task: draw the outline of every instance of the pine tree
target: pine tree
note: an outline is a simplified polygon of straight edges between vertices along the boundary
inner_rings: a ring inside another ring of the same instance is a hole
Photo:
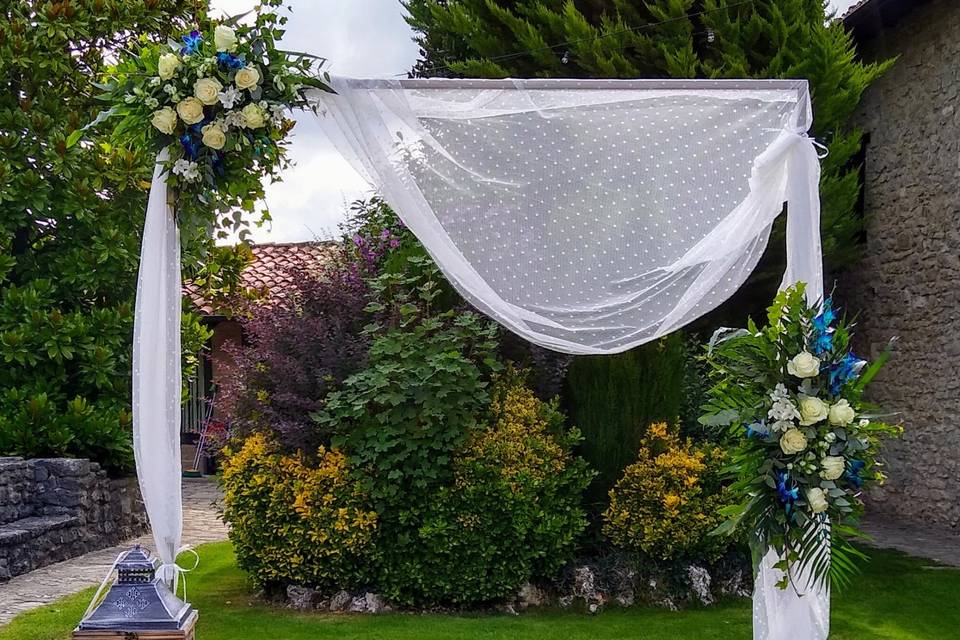
[[[822,0],[507,0],[405,0],[411,23],[423,53],[412,73],[417,76],[458,75],[469,77],[709,78],[807,78],[810,84],[815,116],[813,134],[828,146],[829,154],[823,161],[821,186],[823,247],[828,270],[840,270],[856,258],[863,221],[855,211],[859,191],[858,168],[852,163],[860,147],[862,134],[846,124],[865,90],[889,65],[857,62],[853,41],[838,21],[830,21]],[[745,310],[758,311],[776,288],[783,270],[785,256],[782,216],[769,243],[768,252],[743,293],[725,308],[740,323]]]

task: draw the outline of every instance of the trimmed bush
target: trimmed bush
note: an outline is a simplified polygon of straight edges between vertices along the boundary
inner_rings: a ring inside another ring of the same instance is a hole
[[[678,429],[659,423],[651,426],[642,441],[637,460],[626,469],[623,476],[610,492],[610,503],[603,515],[603,532],[612,543],[624,550],[643,554],[655,560],[671,560],[692,557],[717,558],[728,548],[730,539],[709,535],[725,518],[718,512],[731,501],[723,484],[721,471],[725,458],[724,451],[714,446],[697,447],[689,440],[681,440]]]
[[[380,532],[383,565],[379,584],[389,599],[405,604],[471,604],[511,597],[525,581],[554,574],[570,557],[587,522],[580,498],[592,475],[584,461],[570,453],[581,437],[576,429],[565,430],[564,418],[555,405],[537,399],[516,370],[509,369],[497,378],[492,392],[491,425],[475,433],[453,459],[454,481],[435,493],[421,496],[423,507],[406,510],[403,518]]]
[[[249,573],[259,586],[275,591],[287,584],[310,585],[329,590],[355,587],[369,581],[374,567],[374,538],[377,528],[378,515],[368,507],[368,497],[355,477],[345,455],[335,449],[319,448],[314,465],[308,465],[301,456],[281,455],[263,434],[254,434],[235,452],[227,451],[222,478],[224,490],[224,518],[231,526],[229,535],[240,567]]]

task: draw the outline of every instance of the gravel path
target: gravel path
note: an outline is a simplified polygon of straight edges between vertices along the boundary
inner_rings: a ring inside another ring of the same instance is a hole
[[[152,550],[154,546],[149,534],[118,546],[83,555],[18,576],[0,585],[0,625],[4,625],[17,615],[88,587],[98,585],[111,565],[122,551],[128,550],[134,543],[139,543]],[[183,543],[194,545],[227,539],[227,527],[218,519],[215,502],[220,500],[221,493],[214,479],[183,479],[184,518]]]
[[[904,523],[880,515],[865,519],[862,529],[875,539],[867,543],[874,547],[898,550],[910,555],[928,558],[949,566],[960,567],[960,532],[929,526],[925,526],[914,522]]]

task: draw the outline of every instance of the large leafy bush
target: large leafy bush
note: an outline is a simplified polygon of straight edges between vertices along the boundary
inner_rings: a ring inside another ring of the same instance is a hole
[[[0,28],[0,272],[0,455],[91,457],[113,472],[130,469],[130,352],[138,251],[146,200],[143,182],[150,177],[155,152],[147,149],[121,150],[99,142],[66,147],[67,136],[94,119],[102,105],[93,99],[95,83],[110,62],[103,52],[120,49],[139,34],[162,40],[206,13],[206,2],[101,0],[97,2],[41,2],[17,0],[4,3]],[[195,315],[184,320],[184,348],[196,353],[205,335]],[[196,264],[196,252],[187,258]]]
[[[603,533],[617,546],[625,550],[640,553],[654,560],[673,560],[691,557],[709,556],[718,557],[730,544],[729,539],[708,535],[724,520],[719,510],[732,502],[731,495],[724,485],[723,465],[726,456],[721,449],[710,445],[698,447],[688,440],[681,440],[677,430],[664,423],[652,424],[642,441],[636,461],[626,468],[623,476],[610,492],[610,504],[604,514]]]
[[[247,439],[239,450],[227,453],[222,478],[225,493],[223,518],[231,524],[230,536],[240,567],[250,573],[256,583],[271,590],[291,583],[313,585],[328,590],[355,587],[369,581],[375,565],[372,561],[374,535],[377,529],[377,514],[367,507],[367,496],[346,458],[341,452],[320,447],[313,463],[307,463],[302,455],[284,455],[261,433]]]
[[[564,428],[564,417],[553,404],[538,400],[516,371],[511,370],[497,379],[492,392],[490,425],[474,432],[453,458],[453,479],[431,492],[413,492],[407,499],[416,506],[401,508],[400,518],[384,525],[380,532],[382,564],[378,585],[390,599],[400,603],[424,605],[481,603],[513,596],[520,585],[534,578],[550,576],[570,558],[587,523],[580,496],[592,475],[583,460],[572,455],[572,449],[579,439],[579,431]]]

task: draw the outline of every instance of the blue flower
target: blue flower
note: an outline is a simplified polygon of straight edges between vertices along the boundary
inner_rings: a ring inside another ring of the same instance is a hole
[[[844,477],[849,481],[851,485],[858,489],[862,488],[863,480],[861,475],[866,463],[861,460],[855,459],[849,461],[849,467]]]
[[[237,70],[245,67],[245,62],[242,56],[237,56],[231,53],[225,52],[219,52],[217,55],[217,60],[220,65],[227,68]]]
[[[838,395],[841,391],[844,385],[850,380],[856,379],[867,362],[860,359],[851,352],[846,355],[841,361],[831,366],[829,373],[829,392],[833,395]]]
[[[836,314],[832,307],[832,298],[826,298],[823,303],[821,313],[813,319],[813,324],[815,329],[822,332],[828,331],[836,318]]]
[[[791,480],[790,475],[786,472],[778,472],[777,490],[780,500],[788,506],[788,511],[793,502],[799,498],[799,489]],[[788,483],[793,485],[792,488],[788,486]]]
[[[188,133],[183,133],[179,139],[184,151],[185,155],[189,160],[194,161],[196,160],[200,152],[200,145],[199,141],[195,139]]]
[[[196,53],[199,51],[199,47],[202,42],[202,36],[198,31],[194,30],[189,33],[189,34],[182,36],[182,41],[184,42],[185,46],[180,49],[181,55],[187,55]]]
[[[770,434],[764,420],[761,420],[745,426],[746,434],[747,438],[755,438],[753,437],[761,438]]]
[[[815,355],[821,356],[829,351],[833,348],[833,334],[834,330],[831,325],[836,320],[836,315],[832,307],[832,299],[828,298],[824,301],[821,313],[813,319],[813,329],[810,348]]]

